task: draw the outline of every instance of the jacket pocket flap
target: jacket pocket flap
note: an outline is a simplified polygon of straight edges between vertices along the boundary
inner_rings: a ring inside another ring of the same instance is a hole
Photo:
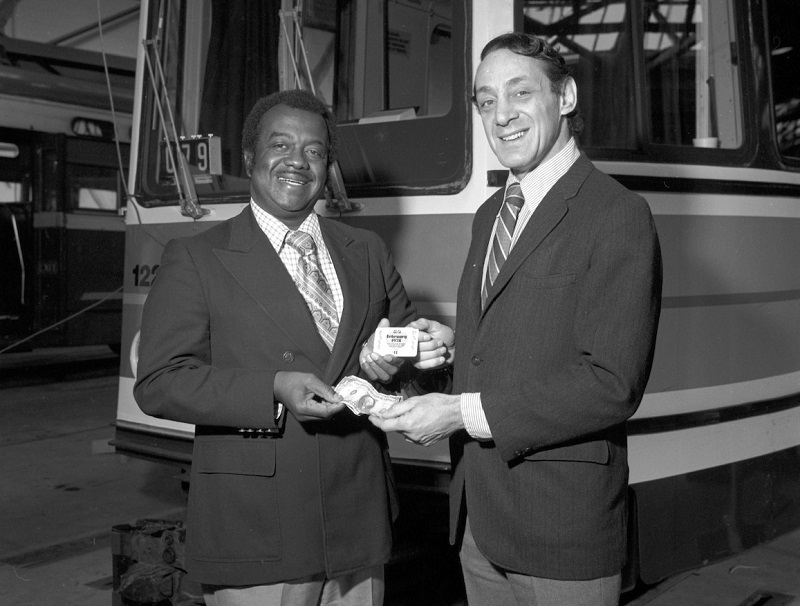
[[[193,463],[199,473],[217,473],[262,476],[273,476],[275,472],[275,443],[271,440],[260,438],[246,438],[235,436],[231,437],[206,439],[196,438],[193,459]]]
[[[603,464],[607,464],[610,457],[608,443],[604,440],[594,440],[596,441],[586,442],[552,448],[540,451],[524,457],[527,461],[579,461]]]

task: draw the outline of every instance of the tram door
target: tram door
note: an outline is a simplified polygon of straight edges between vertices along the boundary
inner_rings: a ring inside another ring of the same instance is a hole
[[[0,347],[18,335],[27,332],[31,326],[30,307],[31,286],[30,279],[30,264],[32,257],[32,232],[31,163],[33,146],[29,136],[25,138],[17,136],[6,129],[0,129],[0,285]]]

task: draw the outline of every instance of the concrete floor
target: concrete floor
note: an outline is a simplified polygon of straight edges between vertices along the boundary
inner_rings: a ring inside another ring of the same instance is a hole
[[[81,380],[0,389],[0,605],[58,606],[74,604],[84,606],[111,605],[111,565],[110,534],[112,526],[145,518],[176,519],[183,515],[184,499],[173,468],[116,454],[108,444],[113,435],[118,380],[115,375]]]

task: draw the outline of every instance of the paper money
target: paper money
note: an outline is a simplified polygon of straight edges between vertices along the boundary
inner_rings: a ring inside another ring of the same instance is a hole
[[[380,416],[393,405],[401,400],[402,396],[394,396],[380,393],[368,382],[355,376],[350,375],[343,378],[334,388],[336,392],[342,396],[346,405],[357,415],[370,414]]]
[[[391,355],[399,357],[415,357],[417,354],[418,346],[419,330],[415,328],[385,327],[378,327],[375,332],[375,340],[373,351],[381,355]]]

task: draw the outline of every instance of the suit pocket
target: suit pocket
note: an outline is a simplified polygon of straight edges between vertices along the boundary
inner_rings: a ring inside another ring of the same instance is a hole
[[[193,546],[193,558],[205,561],[228,562],[281,559],[281,550],[276,471],[276,455],[274,441],[265,439],[247,439],[237,436],[197,438],[194,451],[187,533]]]
[[[250,439],[239,436],[210,437],[208,438],[198,438],[194,454],[195,464],[199,473],[248,475],[263,476],[275,476],[275,444],[267,439],[257,438]]]
[[[524,457],[527,461],[566,461],[587,462],[605,465],[609,463],[610,455],[609,447],[607,441],[603,440],[596,440],[591,442],[586,442],[543,450]]]

